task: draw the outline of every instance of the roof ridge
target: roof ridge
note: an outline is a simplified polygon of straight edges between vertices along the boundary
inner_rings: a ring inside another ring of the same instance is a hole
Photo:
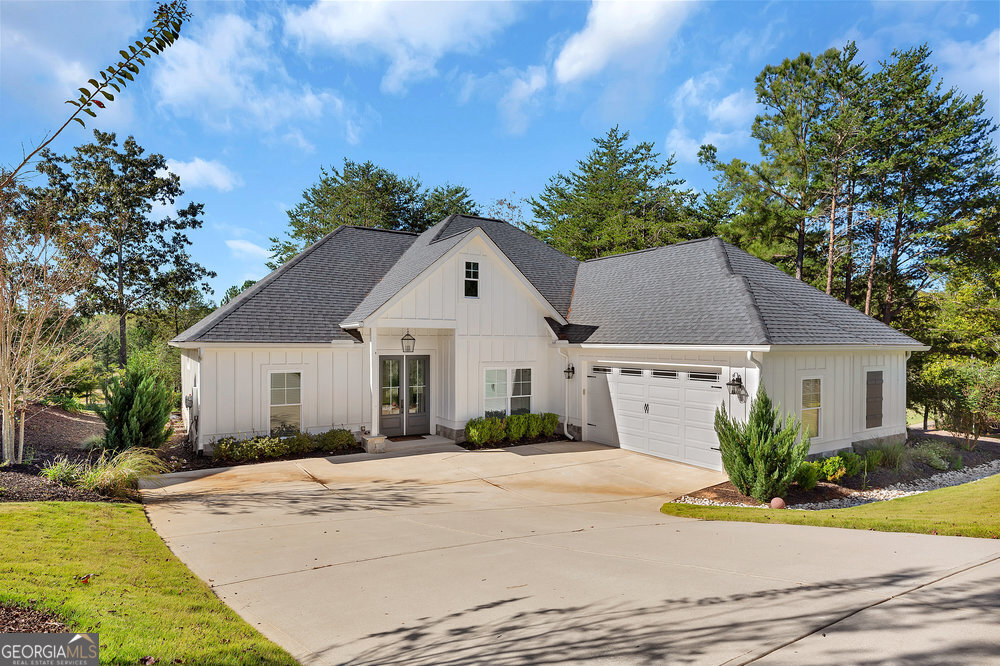
[[[388,229],[377,227],[373,227],[360,225],[342,224],[337,229],[346,228],[367,231],[376,231],[388,233],[404,234],[406,235],[419,236],[421,232],[416,232],[398,229]]]
[[[607,255],[590,259],[584,260],[580,263],[586,263],[608,259],[628,256],[641,253],[650,252],[672,248],[695,243],[700,243],[713,240],[722,240],[717,236],[711,236],[697,239],[693,239],[670,244],[641,249],[628,252]]]
[[[715,236],[708,239],[716,242],[713,243],[717,255],[730,277],[736,280],[743,298],[745,309],[753,333],[757,335],[766,344],[770,344],[771,340],[768,328],[754,296],[753,290],[746,276],[735,272],[729,257],[727,244],[720,238]]]

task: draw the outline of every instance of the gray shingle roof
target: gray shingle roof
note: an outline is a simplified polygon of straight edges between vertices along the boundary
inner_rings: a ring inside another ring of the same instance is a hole
[[[414,234],[365,228],[341,226],[231,301],[176,337],[174,342],[229,342],[322,343],[355,339],[340,328],[339,323],[364,297],[417,238]]]
[[[570,323],[563,325],[548,317],[547,322],[559,337],[572,343],[721,345],[822,344],[864,344],[920,346],[916,341],[715,237],[579,263],[504,221],[454,214],[420,235],[355,227],[340,227],[232,301],[175,338],[176,342],[320,343],[355,339],[339,325],[366,319],[476,229],[481,228],[545,298]]]
[[[568,326],[560,328],[559,335],[573,343],[746,345],[793,344],[845,344],[920,345],[917,341],[792,277],[777,268],[717,238],[712,238],[587,261],[580,265]]]

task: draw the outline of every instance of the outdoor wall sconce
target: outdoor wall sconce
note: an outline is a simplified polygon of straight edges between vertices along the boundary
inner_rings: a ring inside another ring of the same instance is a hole
[[[564,370],[564,374],[567,380],[571,380],[575,374],[575,367],[571,364]]]
[[[730,395],[738,396],[742,396],[744,391],[743,382],[740,374],[734,373],[732,379],[726,384]]]
[[[410,333],[407,328],[406,334],[401,338],[402,349],[404,353],[411,353],[414,351],[415,343],[415,339]]]

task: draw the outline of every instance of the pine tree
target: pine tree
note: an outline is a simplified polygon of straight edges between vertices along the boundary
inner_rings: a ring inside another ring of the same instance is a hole
[[[696,196],[690,189],[682,189],[684,180],[671,178],[676,160],[672,157],[662,161],[651,142],[641,142],[633,146],[629,144],[629,133],[615,126],[605,136],[593,139],[595,147],[585,159],[579,161],[575,171],[554,175],[539,196],[529,200],[535,221],[525,226],[539,238],[565,253],[582,260],[669,244],[710,234],[712,225],[697,215],[695,208]]]

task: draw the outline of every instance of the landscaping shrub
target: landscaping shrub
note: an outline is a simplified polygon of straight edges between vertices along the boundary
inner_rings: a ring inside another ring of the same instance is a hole
[[[895,441],[897,442],[884,441],[866,450],[868,451],[877,450],[882,452],[882,465],[898,471],[906,460],[908,455],[908,450],[904,442]]]
[[[171,433],[168,423],[171,409],[170,403],[171,395],[162,380],[142,365],[130,363],[122,377],[115,377],[104,387],[106,406],[95,408],[105,425],[104,443],[106,449],[115,452],[134,447],[157,448],[169,440]]]
[[[553,413],[543,413],[541,416],[541,433],[546,437],[552,437],[555,433],[558,426],[559,416]]]
[[[48,480],[64,486],[76,487],[81,475],[81,469],[79,465],[74,463],[63,457],[58,457],[49,463],[40,471],[40,475]]]
[[[476,446],[483,446],[486,442],[485,424],[486,418],[478,417],[468,420],[465,427],[465,436],[467,443]]]
[[[115,454],[103,453],[97,461],[75,463],[63,458],[58,459],[47,465],[40,473],[44,477],[65,486],[87,489],[110,497],[125,497],[137,489],[139,479],[164,472],[168,469],[164,462],[159,459],[151,449],[133,448]]]
[[[885,456],[883,450],[878,448],[874,448],[864,451],[864,457],[866,469],[869,473],[870,472],[883,464]]]
[[[805,461],[799,466],[795,476],[795,481],[804,491],[811,491],[817,486],[820,474],[820,468],[818,464],[813,462]]]
[[[846,469],[843,458],[839,455],[828,457],[819,461],[821,472],[821,477],[830,482],[837,483],[846,473]]]
[[[543,431],[542,414],[528,414],[526,437],[533,439],[539,437]]]
[[[84,451],[89,451],[104,449],[104,439],[103,435],[93,435],[86,438],[80,443],[79,448]]]
[[[259,436],[246,439],[227,437],[215,441],[213,445],[213,457],[227,462],[245,462],[275,458],[290,455],[302,455],[318,451],[334,452],[350,450],[357,445],[353,433],[345,429],[334,429],[320,434],[312,434],[301,432],[286,437],[270,436]]]
[[[959,470],[963,469],[964,465],[963,458],[961,454],[956,452],[950,456],[948,461],[950,469],[955,470]]]
[[[529,414],[519,414],[517,415],[512,415],[506,418],[506,431],[507,439],[512,442],[517,442],[524,438],[528,429]]]
[[[846,451],[839,454],[843,462],[845,470],[845,476],[850,477],[856,476],[862,471],[863,465],[863,458],[859,455],[851,451]]]
[[[802,430],[801,424],[790,414],[783,425],[773,403],[761,386],[753,403],[746,423],[730,418],[727,413],[724,405],[717,409],[715,417],[715,428],[720,444],[723,466],[733,484],[744,494],[763,502],[783,495],[794,479],[809,449],[809,440]]]
[[[506,418],[496,417],[490,417],[485,419],[484,430],[486,444],[495,444],[504,440],[506,436]]]
[[[946,470],[950,467],[949,460],[952,454],[951,447],[945,442],[931,439],[927,439],[918,442],[912,449],[912,454],[915,460],[922,462],[934,469],[942,471]]]

